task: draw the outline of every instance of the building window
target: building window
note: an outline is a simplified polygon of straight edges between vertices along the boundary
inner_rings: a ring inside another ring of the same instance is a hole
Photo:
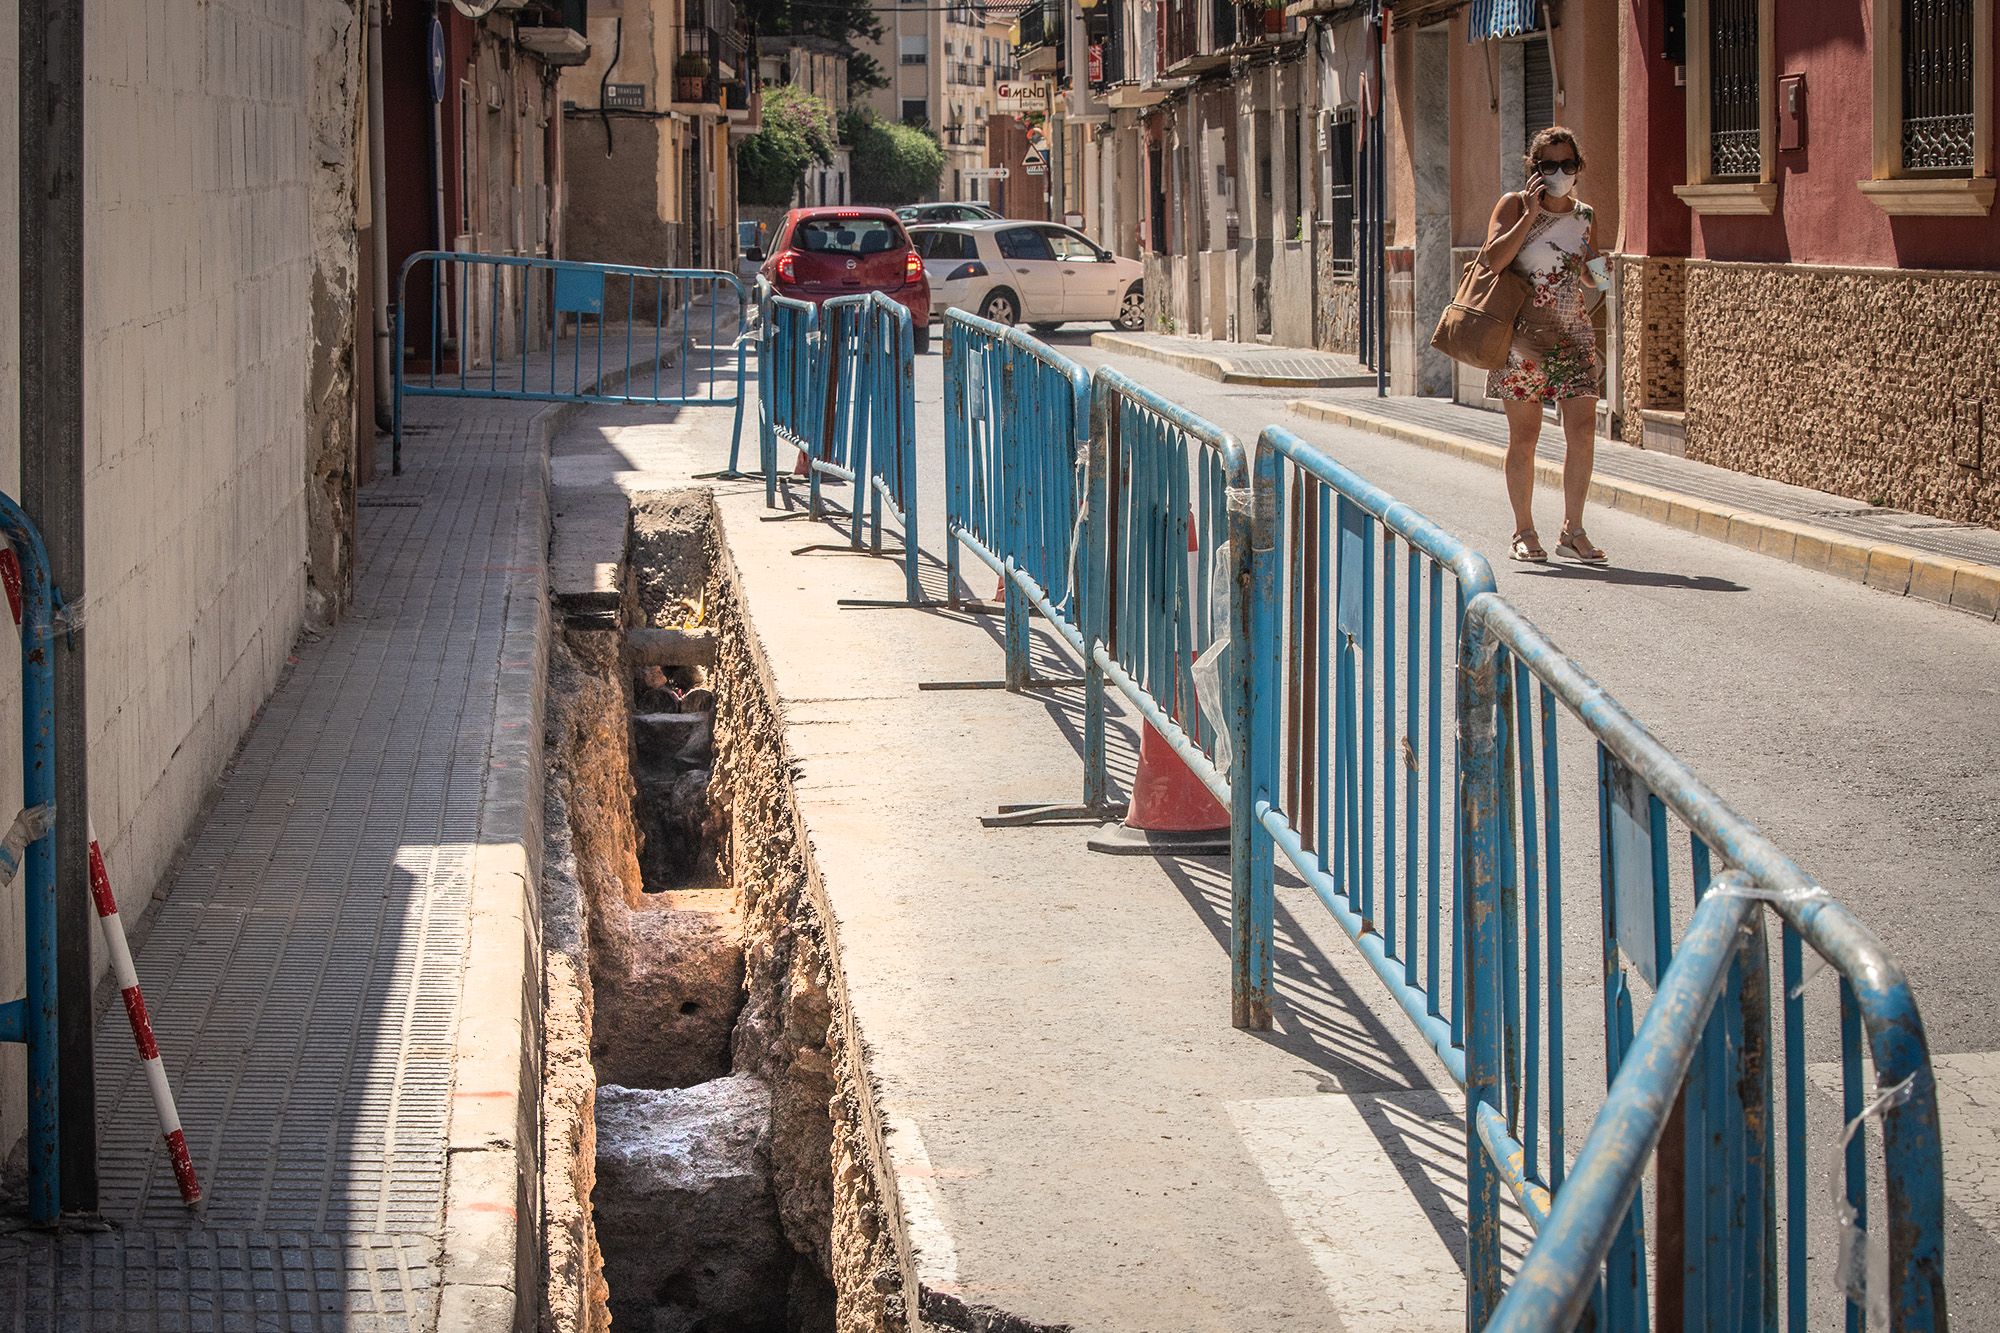
[[[920,126],[928,123],[927,101],[923,99],[904,99],[901,104],[901,119],[904,124]]]
[[[1862,192],[1890,214],[1986,215],[1994,197],[1992,130],[1993,108],[1994,0],[1874,0],[1874,110],[1872,179],[1861,183]]]
[[[1352,109],[1343,109],[1335,115],[1330,127],[1327,172],[1328,191],[1327,216],[1330,226],[1331,263],[1334,273],[1351,275],[1355,268],[1355,217],[1354,194],[1355,162],[1355,125]]]
[[[1974,158],[1972,0],[1902,0],[1901,104],[1900,108],[1902,163],[1905,170],[1969,174]]]
[[[1773,0],[1687,0],[1687,151],[1690,182],[1674,192],[1697,213],[1770,214],[1775,210],[1777,189],[1774,166],[1776,131]]]
[[[1757,180],[1762,169],[1760,70],[1758,0],[1711,0],[1709,11],[1709,75],[1705,91],[1709,106],[1710,180]]]
[[[927,39],[921,35],[906,35],[899,38],[900,61],[901,65],[924,65],[927,61]]]

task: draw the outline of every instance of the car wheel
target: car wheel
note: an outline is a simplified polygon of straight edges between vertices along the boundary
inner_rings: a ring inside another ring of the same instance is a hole
[[[1146,304],[1143,289],[1140,284],[1134,284],[1123,297],[1117,322],[1119,328],[1129,332],[1142,331],[1146,324]]]
[[[931,344],[931,331],[927,325],[913,331],[914,350],[916,355],[922,356],[928,354]]]
[[[1012,326],[1020,317],[1018,299],[1010,289],[1001,288],[989,293],[981,305],[978,313],[980,317],[996,323]]]
[[[1037,321],[1031,324],[1032,330],[1045,335],[1053,332],[1061,328],[1061,323],[1052,321]]]

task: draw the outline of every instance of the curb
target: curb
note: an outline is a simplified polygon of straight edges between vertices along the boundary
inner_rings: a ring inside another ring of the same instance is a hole
[[[1099,332],[1092,335],[1092,345],[1101,350],[1140,357],[1226,384],[1280,388],[1316,388],[1371,387],[1375,384],[1374,374],[1322,377],[1263,375],[1235,370],[1227,359],[1203,353],[1163,347],[1121,334]]]
[[[1885,591],[1948,606],[1986,620],[2000,620],[2000,568],[1927,553],[1893,543],[1868,541],[1829,529],[1753,511],[1741,511],[1646,484],[1600,476],[1592,479],[1588,500],[1807,568]],[[1292,399],[1285,406],[1296,415],[1389,437],[1497,469],[1504,465],[1506,449],[1424,427],[1410,425],[1335,404],[1309,399]],[[1561,485],[1561,465],[1538,456],[1535,467],[1539,479]]]

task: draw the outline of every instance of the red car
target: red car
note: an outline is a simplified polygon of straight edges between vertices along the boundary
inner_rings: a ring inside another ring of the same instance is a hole
[[[835,297],[879,290],[910,311],[915,352],[925,354],[929,347],[930,291],[922,260],[899,219],[888,209],[819,207],[791,210],[782,221],[773,247],[758,271],[761,282],[771,293],[818,304]]]

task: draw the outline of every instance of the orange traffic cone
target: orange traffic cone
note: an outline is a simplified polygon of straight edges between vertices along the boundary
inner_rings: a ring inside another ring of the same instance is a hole
[[[800,448],[792,475],[796,478],[804,479],[810,477],[810,469],[807,452]]]
[[[1090,838],[1087,845],[1093,850],[1110,854],[1141,855],[1228,855],[1230,850],[1230,814],[1151,724],[1143,722],[1139,759],[1124,823]]]
[[[1131,855],[1230,855],[1230,813],[1149,722],[1142,722],[1141,744],[1131,797],[1123,824],[1091,838],[1086,845],[1097,852]],[[1199,551],[1193,515],[1187,521],[1187,549],[1191,554]]]

